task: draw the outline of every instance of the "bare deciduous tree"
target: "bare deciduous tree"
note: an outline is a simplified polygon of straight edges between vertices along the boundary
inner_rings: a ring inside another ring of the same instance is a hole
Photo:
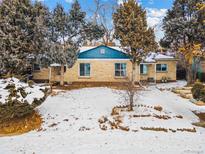
[[[114,12],[116,8],[117,3],[106,3],[101,0],[94,0],[95,8],[94,10],[90,9],[90,10],[93,14],[93,22],[97,24],[97,23],[103,27],[104,32],[105,32],[103,37],[102,38],[102,43],[106,45],[111,45],[113,44],[114,36],[114,30],[112,20],[110,17]]]

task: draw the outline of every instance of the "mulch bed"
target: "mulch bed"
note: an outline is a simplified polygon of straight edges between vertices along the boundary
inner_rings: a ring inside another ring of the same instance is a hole
[[[19,135],[33,130],[37,130],[40,129],[42,122],[43,122],[41,117],[39,113],[35,111],[33,113],[20,118],[15,118],[8,121],[2,122],[0,125],[0,137],[4,136],[8,136]]]
[[[57,85],[59,84],[53,85],[53,89],[68,90],[72,90],[86,88],[102,87],[107,87],[112,89],[121,90],[126,90],[127,88],[127,82],[75,82],[71,84],[66,84],[63,86]],[[142,88],[136,84],[136,87],[142,90]]]

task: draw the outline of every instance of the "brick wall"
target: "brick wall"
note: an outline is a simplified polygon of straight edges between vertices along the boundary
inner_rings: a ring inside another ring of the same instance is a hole
[[[64,81],[69,83],[70,82],[124,82],[128,80],[128,76],[130,79],[131,75],[132,67],[130,60],[78,60],[74,65],[72,68],[66,70],[64,78]],[[157,63],[163,64],[167,64],[168,66],[168,71],[166,72],[160,73],[156,73],[157,80],[159,81],[164,77],[170,78],[170,80],[175,81],[176,79],[176,61],[160,61]],[[139,75],[140,71],[139,70],[139,66],[136,67],[136,81],[142,80],[146,80],[149,78],[154,78],[155,80],[155,64],[149,64],[148,67],[148,74],[146,75]],[[126,63],[127,65],[127,77],[125,78],[115,77],[115,63]],[[90,77],[80,77],[79,74],[79,67],[80,63],[90,63],[91,70],[90,75]],[[49,69],[42,69],[41,71],[35,72],[33,74],[34,79],[37,80],[48,80],[49,76]],[[52,81],[60,81],[60,75],[57,74],[54,68],[52,68],[52,78],[51,76]]]
[[[122,82],[127,81],[127,78],[130,77],[131,73],[131,68],[132,66],[130,61],[128,60],[88,60],[78,60],[72,68],[67,70],[65,76],[65,80],[69,82],[87,82],[85,81],[92,82]],[[125,78],[115,77],[115,63],[126,63],[127,65],[127,77]],[[90,63],[91,70],[90,71],[90,77],[80,77],[79,74],[79,67],[80,63]],[[138,72],[138,68],[137,66],[136,72]],[[136,78],[138,77],[139,79],[139,76],[136,76]]]

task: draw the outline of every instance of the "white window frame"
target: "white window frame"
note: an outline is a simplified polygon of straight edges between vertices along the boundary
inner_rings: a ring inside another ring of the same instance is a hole
[[[127,77],[127,64],[125,63],[115,63],[114,66],[114,76],[117,77]],[[116,65],[119,64],[120,64],[120,69],[117,69],[116,70]],[[118,76],[116,75],[116,71],[119,71],[120,73],[120,75]],[[121,65],[125,65],[125,70],[123,69],[121,69],[122,68]],[[126,72],[124,74],[126,75],[122,75],[123,70],[124,71]]]
[[[82,77],[90,77],[91,75],[91,64],[89,63],[79,63],[79,76]],[[90,68],[90,70],[89,75],[85,75],[81,75],[81,72],[80,68],[81,70],[80,65],[83,64],[84,64],[85,74],[86,74],[86,67],[85,69],[86,64],[89,64]]]
[[[168,72],[168,64],[156,64],[156,72]],[[166,70],[164,70],[166,71],[162,70],[162,65],[166,65]],[[157,65],[161,65],[161,69],[159,70],[157,70]]]

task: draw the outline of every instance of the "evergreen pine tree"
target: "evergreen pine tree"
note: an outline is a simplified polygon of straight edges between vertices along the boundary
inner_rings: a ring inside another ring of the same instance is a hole
[[[193,76],[194,78],[192,67],[193,62],[200,58],[201,55],[200,52],[196,52],[196,47],[197,49],[198,47],[198,43],[201,47],[201,52],[202,50],[204,45],[205,35],[205,30],[204,26],[205,26],[201,19],[202,15],[201,16],[198,10],[198,4],[200,4],[204,3],[204,0],[175,0],[173,7],[169,10],[168,11],[166,16],[163,21],[163,28],[165,32],[165,36],[161,42],[161,44],[166,44],[167,46],[173,50],[177,51],[177,52],[180,57],[181,61],[183,61],[183,63],[187,73],[187,78],[188,84],[192,83],[193,81]],[[162,43],[165,42],[167,43]]]
[[[29,56],[35,56],[44,50],[42,49],[45,47],[44,24],[42,12],[39,10],[44,10],[43,7],[39,5],[39,9],[35,9],[33,5],[31,4],[30,0],[3,0],[0,6],[0,41],[1,47],[0,56],[1,58],[0,63],[1,67],[0,70],[1,74],[20,74],[24,73],[26,69],[30,66]]]
[[[59,3],[57,6],[54,10],[52,14],[52,18],[50,26],[51,36],[50,38],[51,42],[50,52],[48,52],[47,56],[50,63],[57,63],[61,64],[61,80],[60,84],[63,85],[64,83],[64,65],[68,65],[68,68],[72,67],[76,60],[78,55],[79,47],[83,44],[86,39],[86,37],[91,40],[100,38],[103,35],[103,31],[102,31],[100,26],[92,24],[92,23],[86,21],[85,16],[86,18],[86,13],[82,11],[79,2],[76,0],[75,1],[72,5],[71,9],[69,13],[66,13],[62,6]],[[99,31],[100,32],[96,33],[95,32],[99,30]]]
[[[132,63],[132,74],[131,81],[134,86],[135,79],[136,67],[136,66],[140,64],[140,63],[150,50],[151,51],[155,51],[157,48],[157,43],[155,42],[155,38],[153,29],[149,28],[148,29],[146,18],[146,11],[141,8],[135,0],[127,0],[121,5],[120,6],[113,15],[115,34],[117,38],[120,42],[122,47],[127,53],[130,57],[130,59]],[[134,94],[133,92],[130,96],[130,107],[132,111],[133,105],[133,100]]]
[[[31,5],[29,1],[29,0],[20,1],[16,0],[5,0],[1,3],[0,10],[0,32],[1,36],[0,40],[1,44],[1,49],[0,54],[2,58],[3,66],[1,69],[7,73],[15,73],[15,71],[21,71],[24,69],[26,57],[27,54],[32,53],[33,49],[31,39],[32,41],[32,35],[34,35],[30,33],[31,24],[32,20],[31,15]]]

